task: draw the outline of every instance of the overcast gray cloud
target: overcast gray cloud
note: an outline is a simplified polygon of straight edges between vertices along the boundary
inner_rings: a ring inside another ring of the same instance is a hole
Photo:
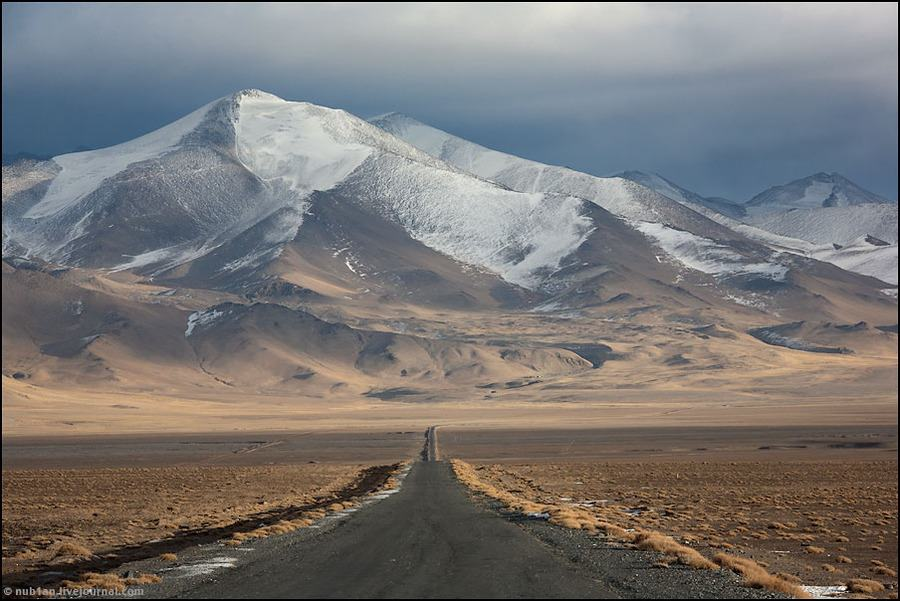
[[[158,127],[216,97],[247,87],[258,87],[286,97],[344,108],[361,116],[397,110],[486,145],[531,158],[603,175],[628,168],[654,170],[702,193],[743,199],[763,188],[820,170],[839,171],[882,195],[897,198],[897,4],[749,5],[555,4],[545,5],[357,5],[337,4],[171,5],[3,4],[3,151],[51,153],[117,143]]]

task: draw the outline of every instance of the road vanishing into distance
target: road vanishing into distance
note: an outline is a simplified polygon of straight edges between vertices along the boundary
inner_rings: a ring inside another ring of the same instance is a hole
[[[124,566],[139,571],[156,571],[164,575],[161,583],[145,588],[145,598],[747,598],[772,598],[780,595],[742,587],[733,572],[696,570],[678,566],[657,570],[657,554],[610,545],[583,532],[553,526],[544,521],[501,512],[484,500],[473,498],[455,476],[450,463],[441,460],[436,427],[428,428],[421,458],[413,463],[398,489],[377,496],[349,513],[285,535],[260,538],[231,549],[216,543],[199,545],[179,555],[176,566],[137,563]]]
[[[598,584],[577,572],[542,543],[497,514],[472,504],[446,462],[422,462],[415,463],[399,492],[359,512],[326,535],[295,544],[271,556],[267,553],[241,568],[217,573],[217,580],[190,591],[190,597],[428,598],[497,597],[614,598]]]
[[[195,578],[188,588],[171,592],[182,598],[268,597],[297,598],[437,598],[482,597],[612,598],[617,596],[594,580],[576,571],[572,565],[538,540],[496,512],[473,503],[453,473],[450,463],[439,461],[435,429],[429,428],[422,461],[415,462],[398,492],[363,508],[335,527],[301,541],[279,536],[285,543],[257,549],[236,569],[216,571],[214,578]]]

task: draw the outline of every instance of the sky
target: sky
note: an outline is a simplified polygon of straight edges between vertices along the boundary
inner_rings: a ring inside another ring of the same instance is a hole
[[[124,4],[2,3],[2,153],[27,152],[50,155],[122,142],[157,128],[220,96],[245,88],[259,88],[291,100],[302,100],[345,109],[363,118],[395,110],[480,144],[525,157],[604,176],[632,168],[657,172],[698,193],[743,201],[768,187],[822,171],[837,171],[878,194],[898,199],[898,14],[897,3],[857,4],[486,4]]]

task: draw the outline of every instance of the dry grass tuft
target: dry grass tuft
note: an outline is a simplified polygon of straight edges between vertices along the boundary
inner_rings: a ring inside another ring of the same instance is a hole
[[[765,568],[751,559],[720,553],[713,558],[717,564],[737,572],[743,577],[745,586],[783,593],[795,598],[811,598],[809,594],[795,582],[784,578],[778,575],[773,575],[767,572]]]
[[[886,590],[885,589],[884,585],[879,582],[870,579],[856,578],[848,581],[846,585],[849,593],[866,594],[872,594]]]
[[[167,561],[176,561],[178,556],[174,553],[164,553],[159,556],[160,560]]]
[[[89,557],[93,555],[90,549],[80,544],[68,541],[60,542],[53,550],[52,557],[54,559],[61,557]]]
[[[889,567],[881,565],[883,566],[876,566],[871,569],[873,573],[881,575],[886,576],[893,578],[897,576],[897,572]]]
[[[664,533],[709,558],[720,551],[742,557],[752,557],[770,573],[791,573],[803,579],[803,584],[830,585],[853,578],[869,578],[883,582],[890,592],[897,578],[875,572],[870,560],[876,558],[896,572],[897,476],[895,459],[880,461],[852,458],[816,461],[814,466],[805,459],[786,461],[770,458],[726,461],[727,455],[709,461],[629,460],[624,462],[582,458],[527,462],[498,462],[472,465],[482,482],[514,495],[521,507],[555,505],[577,512],[550,515],[555,523],[589,530],[576,513],[586,509],[595,518],[595,529],[627,544],[640,531]],[[537,507],[525,511],[547,513]]]
[[[798,585],[802,583],[801,579],[794,575],[782,572],[777,572],[779,573],[774,574],[774,577]]]
[[[123,593],[128,586],[154,584],[161,581],[161,577],[154,574],[145,573],[134,577],[124,578],[115,573],[106,573],[86,572],[78,581],[67,580],[62,583],[64,588],[81,590],[88,589],[99,589]]]
[[[62,584],[64,588],[81,590],[86,589],[99,589],[120,592],[124,592],[127,586],[125,580],[115,573],[101,573],[89,572],[82,575],[79,581],[66,580]]]
[[[126,578],[124,581],[126,585],[130,586],[137,585],[141,585],[154,584],[159,582],[162,580],[160,576],[153,574],[142,574],[135,577]]]
[[[854,561],[850,558],[842,555],[836,557],[835,561],[838,563],[845,564],[852,564],[853,562]]]
[[[601,530],[611,537],[620,540],[629,540],[633,538],[633,534],[629,533],[626,529],[620,526],[603,521],[597,521],[597,528]]]
[[[823,554],[827,551],[824,548],[810,545],[805,547],[804,549],[807,554],[818,555]]]
[[[718,569],[717,565],[703,556],[696,550],[679,543],[669,536],[654,532],[643,531],[635,537],[634,544],[640,549],[657,551],[674,558],[680,563],[698,569]]]

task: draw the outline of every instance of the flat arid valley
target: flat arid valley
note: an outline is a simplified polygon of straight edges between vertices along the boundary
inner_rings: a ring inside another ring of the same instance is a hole
[[[3,4],[2,561],[3,597],[250,598],[898,598],[897,5],[244,4],[8,5]]]

